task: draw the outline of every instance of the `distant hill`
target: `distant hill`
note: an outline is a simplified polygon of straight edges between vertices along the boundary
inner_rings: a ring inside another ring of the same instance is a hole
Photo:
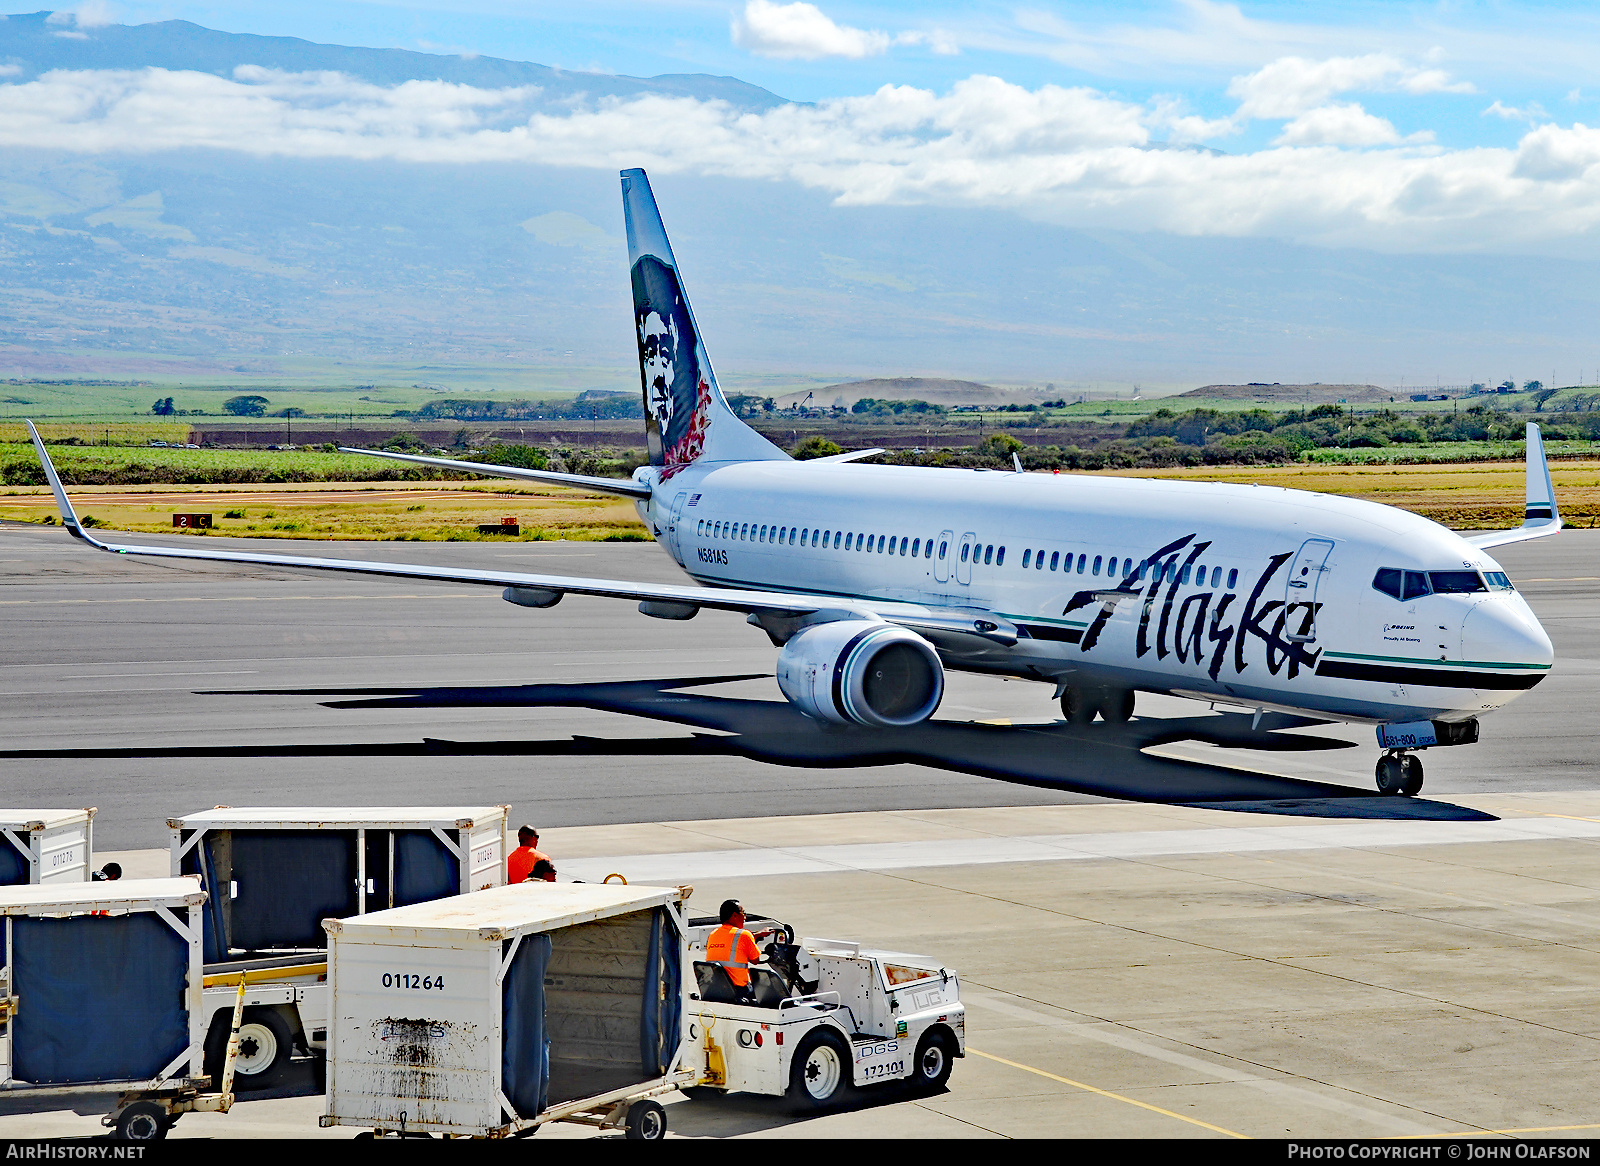
[[[1240,385],[1209,385],[1174,395],[1178,398],[1199,398],[1258,401],[1265,403],[1305,403],[1316,404],[1343,401],[1376,402],[1404,396],[1394,389],[1368,384],[1257,384]]]
[[[840,399],[847,406],[862,398],[899,400],[916,399],[947,405],[995,402],[1008,395],[988,385],[964,380],[929,378],[904,377],[872,379],[836,384],[814,390],[814,403],[828,407]],[[791,404],[806,395],[801,393],[786,396],[780,404]]]
[[[438,80],[486,88],[539,86],[546,104],[555,104],[580,95],[630,97],[648,93],[724,100],[738,108],[760,111],[788,103],[784,99],[760,87],[730,77],[695,74],[671,74],[647,78],[561,70],[543,65],[482,56],[442,55],[399,49],[380,49],[319,44],[297,38],[227,33],[177,19],[136,25],[70,26],[70,35],[61,35],[64,25],[48,23],[49,11],[0,17],[0,65],[21,70],[7,73],[7,80],[26,81],[52,69],[144,69],[191,70],[229,77],[239,65],[253,65],[290,72],[335,71],[377,84],[392,85],[411,80]]]

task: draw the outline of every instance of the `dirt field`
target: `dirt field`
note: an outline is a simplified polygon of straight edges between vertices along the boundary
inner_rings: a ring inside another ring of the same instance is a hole
[[[173,513],[211,513],[214,533],[258,537],[436,541],[481,539],[476,527],[511,517],[520,524],[522,540],[645,538],[632,504],[624,499],[560,489],[491,484],[440,489],[436,483],[392,483],[376,488],[359,484],[245,485],[211,489],[72,487],[71,494],[78,513],[114,530],[171,533]],[[40,521],[57,511],[48,491],[27,489],[0,496],[0,519]]]
[[[1306,465],[1271,467],[1205,467],[1189,469],[1108,471],[1119,476],[1137,476],[1274,485],[1365,499],[1401,507],[1456,529],[1497,529],[1520,525],[1525,495],[1525,463],[1518,461],[1426,465],[1341,467]],[[1552,461],[1551,471],[1561,515],[1571,525],[1590,527],[1600,515],[1600,460]]]

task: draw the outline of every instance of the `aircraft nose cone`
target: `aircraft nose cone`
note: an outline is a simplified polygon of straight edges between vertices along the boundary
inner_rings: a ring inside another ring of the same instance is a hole
[[[1462,651],[1465,659],[1486,664],[1520,664],[1550,667],[1554,659],[1553,645],[1545,631],[1524,603],[1513,604],[1491,600],[1479,604],[1467,614],[1462,627]]]

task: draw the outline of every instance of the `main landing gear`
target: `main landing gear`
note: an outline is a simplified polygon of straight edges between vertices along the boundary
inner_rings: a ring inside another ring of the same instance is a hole
[[[1134,713],[1135,695],[1134,690],[1096,688],[1069,686],[1062,692],[1061,705],[1064,715],[1070,723],[1080,725],[1092,722],[1097,712],[1107,723],[1120,724],[1127,723]]]
[[[1400,750],[1390,750],[1379,759],[1376,766],[1376,782],[1379,792],[1386,795],[1415,796],[1423,786],[1423,769],[1419,756]]]

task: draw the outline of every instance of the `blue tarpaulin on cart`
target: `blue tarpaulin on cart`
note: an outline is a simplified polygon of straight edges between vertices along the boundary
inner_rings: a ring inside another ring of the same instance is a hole
[[[550,935],[539,933],[524,935],[502,985],[502,1090],[522,1118],[534,1117],[548,1106],[549,1054],[545,1013],[545,980],[552,950]]]
[[[231,831],[231,880],[238,892],[229,905],[229,946],[234,949],[317,948],[326,945],[321,920],[356,914],[358,905],[353,834],[341,831],[295,830],[249,831]]]
[[[12,1027],[13,1077],[39,1085],[153,1079],[183,1052],[190,1042],[184,996],[188,967],[188,945],[165,920],[148,911],[118,916],[77,916],[66,918],[17,918],[13,920],[12,989],[20,1002]]]
[[[460,890],[460,862],[430,830],[395,831],[394,842],[394,906],[403,906],[430,901],[457,894]]]
[[[641,1031],[641,1059],[644,1073],[651,1076],[665,1074],[676,1055],[681,1038],[681,967],[679,937],[675,921],[666,907],[656,908],[652,922],[644,983]]]
[[[27,885],[30,881],[31,865],[30,856],[19,851],[9,839],[0,838],[0,885]]]

